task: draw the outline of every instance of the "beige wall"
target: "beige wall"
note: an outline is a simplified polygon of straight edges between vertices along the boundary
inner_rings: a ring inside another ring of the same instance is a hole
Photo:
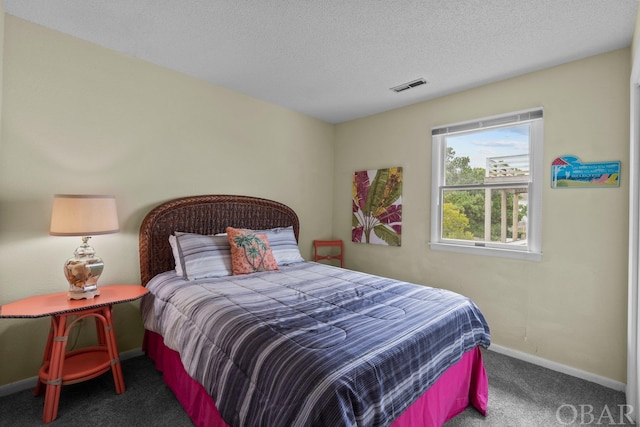
[[[137,232],[143,217],[153,206],[173,197],[200,194],[244,194],[279,200],[295,209],[301,220],[301,250],[304,257],[310,258],[312,239],[331,235],[334,126],[314,119],[43,28],[7,15],[5,23],[3,126],[0,142],[0,304],[37,294],[66,290],[61,266],[79,244],[81,239],[48,236],[48,226],[53,193],[111,193],[117,196],[121,233],[95,237],[91,242],[106,264],[101,284],[139,283]],[[48,330],[48,320],[0,319],[0,385],[37,375]],[[142,329],[136,304],[122,304],[115,307],[116,329],[120,351],[139,348]]]
[[[457,291],[474,299],[484,313],[491,327],[493,343],[567,365],[621,382],[625,382],[626,334],[629,109],[630,51],[623,49],[404,108],[337,125],[335,158],[334,233],[350,242],[351,178],[353,171],[395,166],[404,167],[403,218],[403,240],[400,248],[348,243],[346,247],[347,267]],[[430,250],[431,144],[430,131],[432,127],[525,109],[544,106],[543,262],[531,262]],[[550,185],[550,164],[555,157],[574,154],[586,162],[617,160],[622,162],[621,187],[614,189],[551,190]]]

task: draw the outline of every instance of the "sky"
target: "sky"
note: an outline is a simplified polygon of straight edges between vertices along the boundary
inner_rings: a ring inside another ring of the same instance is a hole
[[[457,135],[447,136],[447,146],[453,148],[456,157],[460,157],[469,156],[472,168],[486,168],[486,158],[491,157],[519,155],[529,153],[529,124],[473,132]]]

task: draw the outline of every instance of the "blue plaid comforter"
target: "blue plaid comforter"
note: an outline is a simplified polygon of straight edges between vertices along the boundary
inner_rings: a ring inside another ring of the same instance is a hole
[[[144,298],[141,307],[145,328],[162,335],[167,346],[179,352],[186,371],[208,390],[223,418],[230,426],[387,426],[430,387],[446,369],[457,362],[465,352],[479,345],[486,347],[490,344],[489,328],[482,314],[472,301],[456,293],[310,262],[303,262],[284,267],[278,271],[186,281],[169,271],[158,276],[146,285],[151,293]]]

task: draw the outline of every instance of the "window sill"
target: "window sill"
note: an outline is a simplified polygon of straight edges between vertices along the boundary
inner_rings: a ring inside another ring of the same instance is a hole
[[[542,252],[536,252],[512,250],[484,247],[470,246],[447,243],[429,242],[431,249],[436,250],[461,253],[498,257],[531,261],[542,261]]]

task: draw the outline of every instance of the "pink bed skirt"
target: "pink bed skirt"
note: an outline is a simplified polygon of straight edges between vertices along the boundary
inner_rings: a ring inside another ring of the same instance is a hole
[[[450,368],[413,404],[393,423],[391,427],[439,427],[447,421],[462,412],[471,404],[482,414],[486,415],[488,399],[488,382],[479,347],[467,352],[459,362]],[[164,381],[174,393],[176,397],[196,426],[201,427],[228,427],[222,419],[213,401],[203,387],[189,376],[184,369],[178,353],[164,346],[162,336],[146,330],[143,349],[151,359],[155,361],[156,368],[163,373]]]

